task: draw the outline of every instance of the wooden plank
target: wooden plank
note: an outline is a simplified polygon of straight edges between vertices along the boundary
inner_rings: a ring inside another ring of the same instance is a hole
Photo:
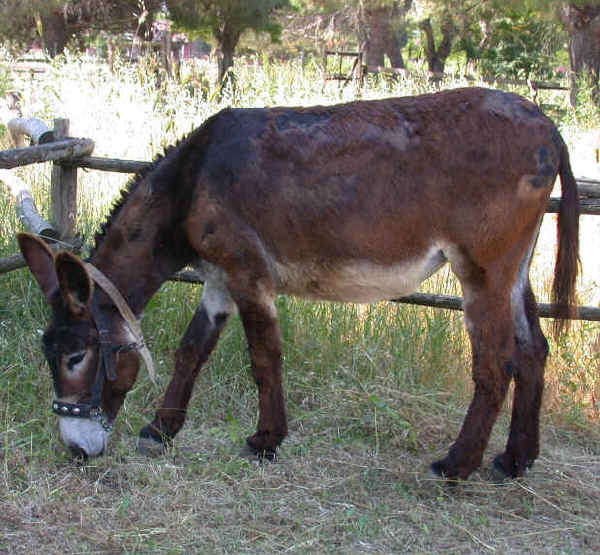
[[[150,167],[153,162],[86,156],[82,156],[77,158],[67,160],[63,163],[75,167],[92,169],[103,171],[122,173],[136,173]],[[578,189],[579,195],[581,200],[588,199],[600,199],[600,181],[593,180],[588,178],[577,178]],[[585,213],[596,213],[596,203],[582,203]],[[559,196],[550,198],[551,206],[550,212],[556,212],[558,204],[560,200]],[[347,79],[346,75],[341,78]]]
[[[76,232],[77,212],[77,170],[75,167],[63,165],[59,163],[55,162],[52,167],[50,196],[51,200],[51,219],[54,223],[58,231],[61,238],[68,239],[75,237]],[[54,134],[57,139],[62,139],[68,136],[69,132],[69,119],[54,119]]]
[[[58,239],[58,232],[52,225],[40,216],[32,196],[29,186],[11,170],[5,169],[0,169],[0,180],[7,185],[16,204],[18,216],[26,230],[49,240]],[[16,147],[23,147],[25,143],[25,136],[29,136],[33,144],[45,143],[54,140],[54,135],[43,122],[37,119],[14,118],[8,122],[7,126]]]
[[[333,51],[325,50],[324,53],[327,56],[332,56],[353,57],[358,57],[360,54],[360,52],[340,51]]]
[[[152,164],[151,162],[128,160],[115,159],[87,156],[71,160],[69,159],[68,164],[74,167],[94,169],[96,170],[121,173],[136,173],[150,167]]]
[[[482,79],[469,75],[458,76],[470,82],[481,81],[491,86],[506,85],[521,86],[528,87],[532,90],[550,90],[569,91],[569,87],[557,82],[548,82],[532,80],[523,80],[496,78]],[[368,65],[367,71],[373,73],[394,73],[401,74],[407,77],[414,76],[422,76],[424,72],[410,71],[405,68]],[[435,72],[426,72],[425,76],[430,79],[435,80],[456,77],[452,74]],[[331,55],[337,54],[342,55],[341,53],[333,52],[327,52]],[[346,55],[354,55],[351,53],[346,53]]]
[[[600,215],[600,199],[586,198],[580,198],[580,215]],[[546,209],[546,213],[558,213],[560,206],[561,199],[557,197],[550,197],[548,205]]]
[[[331,74],[326,77],[326,80],[330,80],[347,81],[354,80],[354,76],[347,76],[343,74]]]
[[[151,166],[152,162],[103,158],[97,157],[86,156],[67,162],[74,167],[86,168],[112,172],[131,173],[136,173],[146,169]],[[580,202],[581,214],[600,215],[600,182],[583,178],[577,180],[580,197]],[[558,213],[560,202],[560,197],[551,197],[546,212],[549,213]]]
[[[412,295],[393,300],[393,302],[453,310],[463,310],[462,303],[463,298],[443,295],[417,293]],[[578,320],[595,321],[600,321],[600,308],[589,306],[577,306],[577,316],[570,319]],[[555,318],[557,313],[556,305],[545,303],[538,303],[538,309],[540,317],[545,318]]]
[[[566,91],[570,90],[568,86],[565,86],[558,83],[549,82],[531,81],[530,84],[534,89],[545,90],[555,90]]]
[[[9,169],[35,163],[59,160],[67,158],[89,155],[93,151],[94,145],[94,141],[90,139],[76,139],[70,138],[42,145],[30,146],[26,148],[19,148],[0,151],[0,168],[5,169]]]
[[[600,198],[600,181],[594,180],[587,178],[576,178],[577,185],[580,198],[584,197],[593,198]]]

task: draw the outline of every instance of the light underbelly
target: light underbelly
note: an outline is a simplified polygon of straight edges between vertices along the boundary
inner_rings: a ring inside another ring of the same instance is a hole
[[[417,290],[420,284],[444,265],[446,261],[444,254],[438,247],[432,248],[421,257],[404,262],[388,265],[383,265],[363,260],[355,260],[342,264],[330,265],[326,263],[288,264],[273,263],[273,271],[276,280],[278,292],[298,296],[324,300],[366,303],[392,299],[410,294]]]

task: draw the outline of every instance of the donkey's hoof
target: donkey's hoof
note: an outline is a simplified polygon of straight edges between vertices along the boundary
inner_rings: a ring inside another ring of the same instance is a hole
[[[505,459],[505,454],[499,454],[494,458],[492,470],[493,474],[493,478],[498,481],[504,481],[510,479],[514,477],[508,469],[507,461]]]
[[[151,438],[147,438],[139,437],[137,441],[136,449],[139,454],[150,457],[158,457],[164,455],[167,451],[167,446],[161,442],[157,442]]]
[[[458,467],[450,462],[448,456],[446,458],[432,463],[430,467],[433,474],[437,477],[444,479],[448,485],[457,485],[460,480],[466,480],[471,472],[464,469],[465,468]]]
[[[438,461],[433,462],[430,466],[432,473],[437,477],[448,480],[454,480],[456,477],[456,473],[450,470],[446,458]]]
[[[252,454],[260,459],[271,461],[275,461],[277,454],[277,448],[272,448],[274,447],[260,445],[261,442],[257,441],[258,434],[247,438],[247,446]]]
[[[148,456],[155,457],[164,455],[168,450],[172,442],[172,441],[162,434],[155,428],[151,425],[146,425],[140,432],[136,446],[138,453]]]
[[[523,464],[520,464],[511,457],[505,453],[495,456],[493,463],[493,467],[494,477],[499,480],[515,479],[524,475],[527,469],[533,465],[534,460],[532,459]]]

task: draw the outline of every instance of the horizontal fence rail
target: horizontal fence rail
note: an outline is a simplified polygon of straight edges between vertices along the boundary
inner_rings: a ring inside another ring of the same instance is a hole
[[[20,254],[16,254],[4,258],[0,258],[0,274],[6,273],[18,269],[25,267],[26,263],[24,257]],[[71,240],[70,242],[55,241],[47,246],[56,253],[64,250],[68,250],[76,253],[80,252],[82,246],[82,242],[80,238]]]
[[[153,164],[150,162],[104,158],[88,156],[83,157],[71,160],[68,163],[71,167],[92,169],[102,171],[120,173],[137,173],[150,167]]]
[[[5,169],[10,169],[35,163],[51,161],[60,161],[71,158],[90,154],[94,148],[94,141],[90,139],[80,139],[68,138],[66,139],[40,145],[30,146],[26,148],[18,148],[0,151],[0,168]]]
[[[92,169],[103,171],[125,173],[136,173],[150,167],[152,163],[140,161],[103,158],[97,157],[85,156],[68,162],[72,167]],[[600,215],[600,181],[582,178],[577,180],[578,188],[580,196],[580,213],[583,215]],[[558,197],[551,197],[547,206],[546,213],[559,213],[561,199]]]
[[[153,164],[150,162],[115,159],[87,156],[84,156],[79,158],[73,159],[67,162],[72,167],[92,169],[109,172],[126,173],[136,173],[148,168]],[[597,181],[585,178],[576,179],[578,185],[578,189],[580,198],[580,213],[587,215],[600,215],[600,181]],[[547,206],[546,213],[558,213],[561,199],[558,197],[551,197]]]
[[[416,293],[411,295],[390,300],[390,302],[423,306],[445,309],[463,311],[463,299],[459,297],[436,294]],[[204,279],[200,273],[193,270],[182,270],[174,275],[170,280],[193,284],[204,284]],[[577,313],[570,319],[592,321],[600,321],[600,308],[589,306],[578,306]],[[553,318],[557,317],[557,313],[555,305],[544,303],[538,303],[538,311],[540,316],[544,318]]]

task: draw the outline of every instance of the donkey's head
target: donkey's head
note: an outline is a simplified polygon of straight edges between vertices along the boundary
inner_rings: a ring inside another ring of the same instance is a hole
[[[138,350],[141,341],[130,330],[110,297],[94,286],[94,282],[84,262],[73,254],[64,252],[55,256],[45,244],[34,236],[20,233],[18,239],[20,248],[30,269],[52,309],[51,320],[43,335],[43,350],[52,373],[56,397],[51,407],[58,416],[61,436],[74,455],[97,456],[105,451],[113,423],[127,393],[134,384],[139,368]]]

